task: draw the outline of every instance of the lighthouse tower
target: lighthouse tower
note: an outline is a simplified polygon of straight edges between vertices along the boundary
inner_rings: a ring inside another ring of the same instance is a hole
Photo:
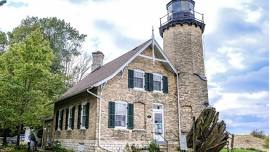
[[[167,15],[166,15],[160,19],[160,33],[163,38],[163,48],[166,54],[172,63],[178,71],[178,84],[180,105],[181,125],[181,129],[183,133],[188,132],[191,127],[192,123],[192,116],[198,117],[201,111],[208,106],[208,97],[207,80],[205,76],[204,60],[203,56],[203,52],[202,35],[204,31],[205,26],[203,14],[194,11],[195,2],[192,0],[172,0],[166,5],[167,11]]]

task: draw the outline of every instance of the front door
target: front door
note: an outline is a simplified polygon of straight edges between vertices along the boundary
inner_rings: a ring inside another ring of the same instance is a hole
[[[153,107],[153,120],[154,136],[154,140],[158,141],[156,142],[160,142],[164,141],[164,120],[163,109],[163,105],[159,104],[154,104]]]

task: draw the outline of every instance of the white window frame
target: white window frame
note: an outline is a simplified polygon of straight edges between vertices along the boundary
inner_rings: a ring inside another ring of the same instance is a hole
[[[80,129],[86,129],[86,126],[83,126],[83,115],[84,117],[83,113],[84,115],[83,110],[83,107],[87,105],[87,102],[83,102],[85,103],[82,103],[81,108],[81,119],[80,117],[81,120]],[[86,117],[87,115],[88,114],[85,115]],[[86,110],[86,109],[85,108],[85,110]],[[85,123],[86,123],[86,122],[85,121]]]
[[[58,124],[57,129],[59,131],[61,131],[60,125],[61,121],[61,114],[63,109],[59,109],[58,112],[58,117],[57,115],[58,119],[58,123],[57,126]],[[62,123],[62,125],[63,125],[63,124]]]
[[[127,129],[128,117],[128,103],[124,101],[115,101],[115,114],[114,112],[115,118],[115,123],[114,121],[115,125],[115,129]],[[116,126],[116,108],[117,104],[125,104],[126,106],[126,110],[125,108],[126,112],[125,117],[126,115],[125,120],[126,124],[125,122],[125,127],[120,126]]]
[[[163,93],[163,75],[162,75],[158,73],[153,73],[153,92],[159,93]],[[161,84],[161,90],[155,90],[154,85],[154,76],[158,76],[161,77],[161,82],[160,80]]]
[[[138,69],[134,69],[133,83],[134,87],[133,89],[141,91],[145,91],[145,75],[144,77],[145,73],[143,70]],[[134,80],[135,76],[135,72],[138,72],[143,74],[143,87],[141,88],[135,87],[135,84],[134,86],[135,82],[135,78]]]
[[[72,130],[71,126],[72,126],[71,122],[72,124],[72,120],[70,120],[75,118],[72,118],[72,110],[73,106],[70,106],[69,108],[68,121],[68,130]],[[74,124],[73,123],[73,125],[74,125]]]

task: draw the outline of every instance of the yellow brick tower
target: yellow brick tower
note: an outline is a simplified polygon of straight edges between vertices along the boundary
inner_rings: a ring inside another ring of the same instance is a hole
[[[184,133],[188,132],[191,127],[192,121],[193,116],[197,117],[204,108],[208,106],[208,96],[207,81],[205,76],[204,63],[203,52],[202,35],[204,31],[205,26],[204,22],[203,15],[194,11],[195,2],[192,0],[171,0],[167,5],[168,14],[161,18],[160,24],[160,33],[163,38],[163,48],[166,54],[172,63],[178,71],[179,81],[178,86],[179,92],[181,123],[181,129]]]

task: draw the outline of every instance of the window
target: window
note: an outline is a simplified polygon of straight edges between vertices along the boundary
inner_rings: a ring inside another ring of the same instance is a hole
[[[115,127],[123,128],[127,127],[127,103],[123,102],[116,102],[115,105]]]
[[[59,109],[58,118],[58,125],[57,130],[61,130],[61,125],[62,119],[61,121],[62,117],[61,115],[62,113]]]
[[[138,88],[143,89],[144,87],[144,72],[140,70],[134,70],[134,88]]]
[[[185,1],[181,1],[181,11],[185,12],[189,12],[193,13],[193,4],[191,2]]]
[[[153,90],[156,91],[162,91],[162,75],[158,74],[153,74]]]
[[[87,119],[86,121],[87,117],[87,107],[86,103],[82,105],[81,110],[81,128],[86,128],[86,123]]]
[[[69,109],[68,118],[68,129],[72,129],[72,123],[73,117],[72,119],[73,115],[73,111],[71,106]]]

